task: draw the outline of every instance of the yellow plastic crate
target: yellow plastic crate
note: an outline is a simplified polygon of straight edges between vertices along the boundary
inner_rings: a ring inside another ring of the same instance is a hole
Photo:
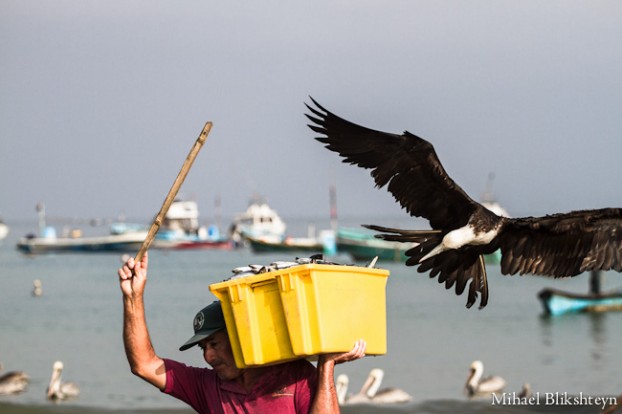
[[[220,299],[236,364],[240,368],[281,362],[328,352],[345,352],[351,350],[355,341],[362,338],[367,342],[366,355],[386,354],[386,282],[389,274],[388,270],[349,266],[314,264],[306,264],[275,271],[213,284],[209,286],[212,293]]]

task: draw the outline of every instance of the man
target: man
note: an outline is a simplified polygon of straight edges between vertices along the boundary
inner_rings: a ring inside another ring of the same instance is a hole
[[[199,413],[236,413],[240,412],[299,413],[339,413],[339,408],[334,383],[334,365],[364,357],[366,342],[358,340],[350,352],[319,355],[316,369],[306,359],[265,367],[238,369],[235,364],[219,302],[214,303],[201,310],[195,318],[195,334],[179,350],[184,350],[198,344],[203,351],[204,359],[213,369],[189,367],[173,360],[160,358],[155,352],[147,329],[143,296],[147,278],[148,254],[137,264],[132,257],[118,271],[121,289],[123,293],[124,317],[123,335],[126,354],[133,373],[165,392],[189,404]]]

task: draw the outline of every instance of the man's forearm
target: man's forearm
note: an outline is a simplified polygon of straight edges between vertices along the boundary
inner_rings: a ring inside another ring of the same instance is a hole
[[[124,296],[123,300],[124,312],[124,318],[123,337],[126,355],[132,372],[136,375],[142,378],[156,386],[162,389],[163,385],[159,377],[163,372],[162,365],[162,361],[156,354],[151,342],[146,323],[143,298],[130,297]]]
[[[333,360],[323,361],[321,357],[320,357],[317,368],[318,372],[318,386],[314,400],[312,404],[311,411],[312,414],[330,414],[339,413],[340,411],[334,383],[334,369],[335,363]]]
[[[334,368],[336,364],[359,359],[365,356],[366,344],[364,340],[361,339],[356,341],[352,350],[345,353],[335,353],[321,354],[318,359],[317,371],[318,377],[318,383],[315,398],[312,405],[311,412],[315,414],[318,413],[339,413],[340,409],[334,382]]]

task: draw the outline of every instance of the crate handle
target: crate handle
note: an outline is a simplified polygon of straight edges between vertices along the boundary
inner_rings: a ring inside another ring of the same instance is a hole
[[[269,280],[264,280],[253,283],[250,285],[251,289],[253,289],[264,286],[265,285],[272,284],[276,284],[276,280],[274,279],[267,279]]]

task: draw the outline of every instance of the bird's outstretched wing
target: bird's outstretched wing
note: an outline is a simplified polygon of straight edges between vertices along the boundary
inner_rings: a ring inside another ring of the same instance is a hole
[[[586,271],[597,270],[611,270],[622,271],[622,209],[614,208],[575,211],[568,213],[563,213],[534,218],[509,219],[503,230],[498,237],[498,244],[502,251],[501,268],[502,274],[533,274],[556,277],[574,276]]]
[[[311,98],[317,108],[306,105],[313,115],[306,115],[312,123],[308,127],[324,136],[316,138],[330,150],[338,153],[344,158],[343,162],[354,164],[370,170],[378,188],[388,185],[388,190],[401,205],[412,215],[427,218],[434,229],[452,229],[465,225],[470,215],[479,206],[448,175],[439,160],[432,145],[427,141],[406,131],[401,135],[372,130],[345,120],[328,111]]]

